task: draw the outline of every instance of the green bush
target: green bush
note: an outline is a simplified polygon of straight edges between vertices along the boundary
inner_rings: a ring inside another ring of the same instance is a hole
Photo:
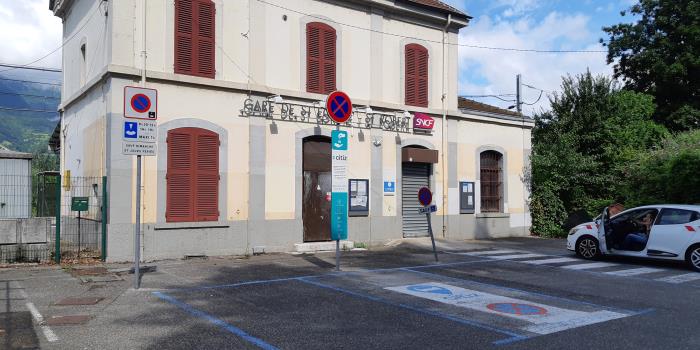
[[[624,184],[622,191],[628,206],[662,203],[691,204],[700,204],[700,130],[694,130],[667,137],[657,148],[651,150],[639,152],[635,160],[627,164],[624,168]]]

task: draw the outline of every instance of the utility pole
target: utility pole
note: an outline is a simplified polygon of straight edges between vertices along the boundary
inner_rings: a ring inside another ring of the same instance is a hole
[[[522,104],[521,97],[522,99],[521,92],[521,74],[517,74],[516,77],[516,109],[518,114],[522,114]]]

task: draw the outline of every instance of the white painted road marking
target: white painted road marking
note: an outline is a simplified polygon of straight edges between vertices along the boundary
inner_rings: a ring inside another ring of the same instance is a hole
[[[562,268],[574,270],[582,270],[591,269],[602,268],[606,267],[617,266],[618,264],[599,262],[598,263],[594,263],[578,264],[572,265],[562,266]]]
[[[528,301],[453,286],[441,283],[430,282],[420,284],[391,287],[385,289],[477,311],[499,316],[512,318],[531,323],[520,328],[522,330],[539,334],[549,334],[578,327],[630,316],[626,314],[603,310],[590,312],[565,309]],[[506,309],[510,308],[510,312],[499,309],[499,305]]]
[[[528,261],[524,261],[524,263],[539,265],[545,264],[566,263],[566,262],[581,261],[580,259],[570,258],[554,258],[550,259],[536,260]]]
[[[36,308],[33,303],[29,302],[25,304],[27,308],[36,322],[41,327],[41,331],[44,333],[44,337],[51,343],[58,341],[58,337],[56,335],[49,326],[42,324],[44,321],[44,316],[42,316]],[[21,286],[18,281],[17,285],[19,288],[20,293],[24,299],[27,299],[27,294],[22,286]]]
[[[531,254],[520,254],[508,255],[488,256],[487,258],[498,260],[523,259],[526,258],[534,258],[543,257],[547,255],[537,254],[533,254],[535,253]]]
[[[606,272],[606,274],[614,275],[619,276],[634,276],[644,274],[659,272],[664,271],[663,269],[647,268],[635,268],[633,269],[628,269],[616,271]]]
[[[488,251],[484,251],[470,252],[464,253],[462,254],[471,255],[478,255],[476,256],[483,255],[487,255],[504,254],[517,253],[516,251],[510,250],[492,250]]]
[[[42,324],[44,319],[32,302],[26,302],[26,306],[36,321],[40,326],[45,337],[49,342],[54,342],[59,340],[55,333],[51,329],[50,327]]]
[[[692,273],[683,274],[679,275],[675,275],[656,279],[656,281],[666,282],[669,283],[678,284],[692,281],[699,280],[700,278],[700,273],[694,272]]]

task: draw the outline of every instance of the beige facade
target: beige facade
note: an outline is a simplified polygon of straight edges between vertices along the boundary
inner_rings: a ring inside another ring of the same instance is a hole
[[[337,35],[336,86],[352,98],[355,112],[350,123],[341,127],[349,132],[349,178],[369,180],[369,214],[349,218],[349,240],[375,245],[402,237],[402,148],[412,146],[438,151],[438,162],[431,165],[429,181],[438,210],[432,224],[437,237],[462,239],[529,234],[528,191],[523,179],[529,156],[531,120],[504,114],[459,109],[457,95],[457,32],[468,24],[468,16],[407,1],[354,0],[345,2],[313,0],[215,0],[215,79],[174,73],[174,2],[170,0],[125,0],[105,2],[86,0],[55,0],[51,9],[64,19],[64,82],[61,109],[61,168],[75,176],[107,176],[109,197],[107,258],[116,262],[133,258],[133,224],[135,220],[135,157],[121,154],[124,86],[139,86],[143,74],[146,87],[158,90],[158,156],[144,158],[142,196],[142,255],[144,259],[177,258],[190,254],[222,255],[250,253],[255,246],[269,251],[289,251],[303,241],[303,142],[311,136],[329,136],[334,126],[316,118],[299,118],[301,109],[323,114],[324,95],[306,92],[306,23],[321,22],[335,28]],[[219,135],[219,220],[203,222],[166,222],[167,131],[185,127],[207,129]],[[428,107],[416,107],[404,105],[404,47],[415,42],[429,50]],[[497,214],[480,211],[480,153],[491,149],[502,155],[501,208]],[[460,182],[475,183],[474,213],[460,213]],[[411,123],[417,112],[434,117],[435,128],[429,133],[414,130]],[[267,102],[273,106],[274,113],[250,115],[246,105]],[[384,192],[384,180],[397,183],[394,194]],[[271,96],[283,98],[274,103]]]

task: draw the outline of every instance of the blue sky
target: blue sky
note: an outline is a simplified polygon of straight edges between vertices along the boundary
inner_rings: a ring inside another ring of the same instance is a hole
[[[628,9],[636,1],[632,0],[585,0],[581,1],[555,0],[445,0],[450,4],[470,14],[473,18],[469,26],[460,31],[460,43],[480,46],[551,50],[606,50],[597,42],[601,38],[607,38],[601,27],[631,20],[621,16],[619,11]],[[464,95],[511,94],[515,92],[515,75],[519,73],[523,75],[523,82],[550,92],[558,90],[562,76],[568,74],[578,74],[590,69],[593,73],[611,75],[612,67],[606,64],[605,53],[521,53],[460,47],[460,59],[459,94]],[[548,108],[547,93],[534,106],[524,106],[524,112],[530,114]],[[540,91],[527,88],[523,88],[524,102],[536,102]],[[473,98],[482,102],[505,107],[514,104],[493,98]]]
[[[600,28],[631,19],[619,16],[620,11],[629,8],[636,0],[443,0],[473,16],[471,24],[460,32],[460,43],[471,45],[528,49],[573,49],[604,50],[597,40],[606,37]],[[515,92],[515,75],[519,73],[523,75],[523,82],[550,92],[558,89],[563,75],[583,73],[588,67],[593,73],[610,75],[613,69],[605,63],[605,53],[577,53],[555,54],[509,52],[460,47],[459,54],[459,94],[464,95],[511,94]],[[48,0],[0,0],[0,62],[30,62],[55,48],[61,41],[61,21],[48,10]],[[545,93],[537,104],[524,107],[524,113],[531,114],[549,106],[548,99]],[[36,64],[42,66],[61,67],[61,56],[59,51]],[[524,102],[535,102],[539,95],[539,91],[524,87]],[[504,107],[514,104],[493,98],[475,98],[482,102]]]

